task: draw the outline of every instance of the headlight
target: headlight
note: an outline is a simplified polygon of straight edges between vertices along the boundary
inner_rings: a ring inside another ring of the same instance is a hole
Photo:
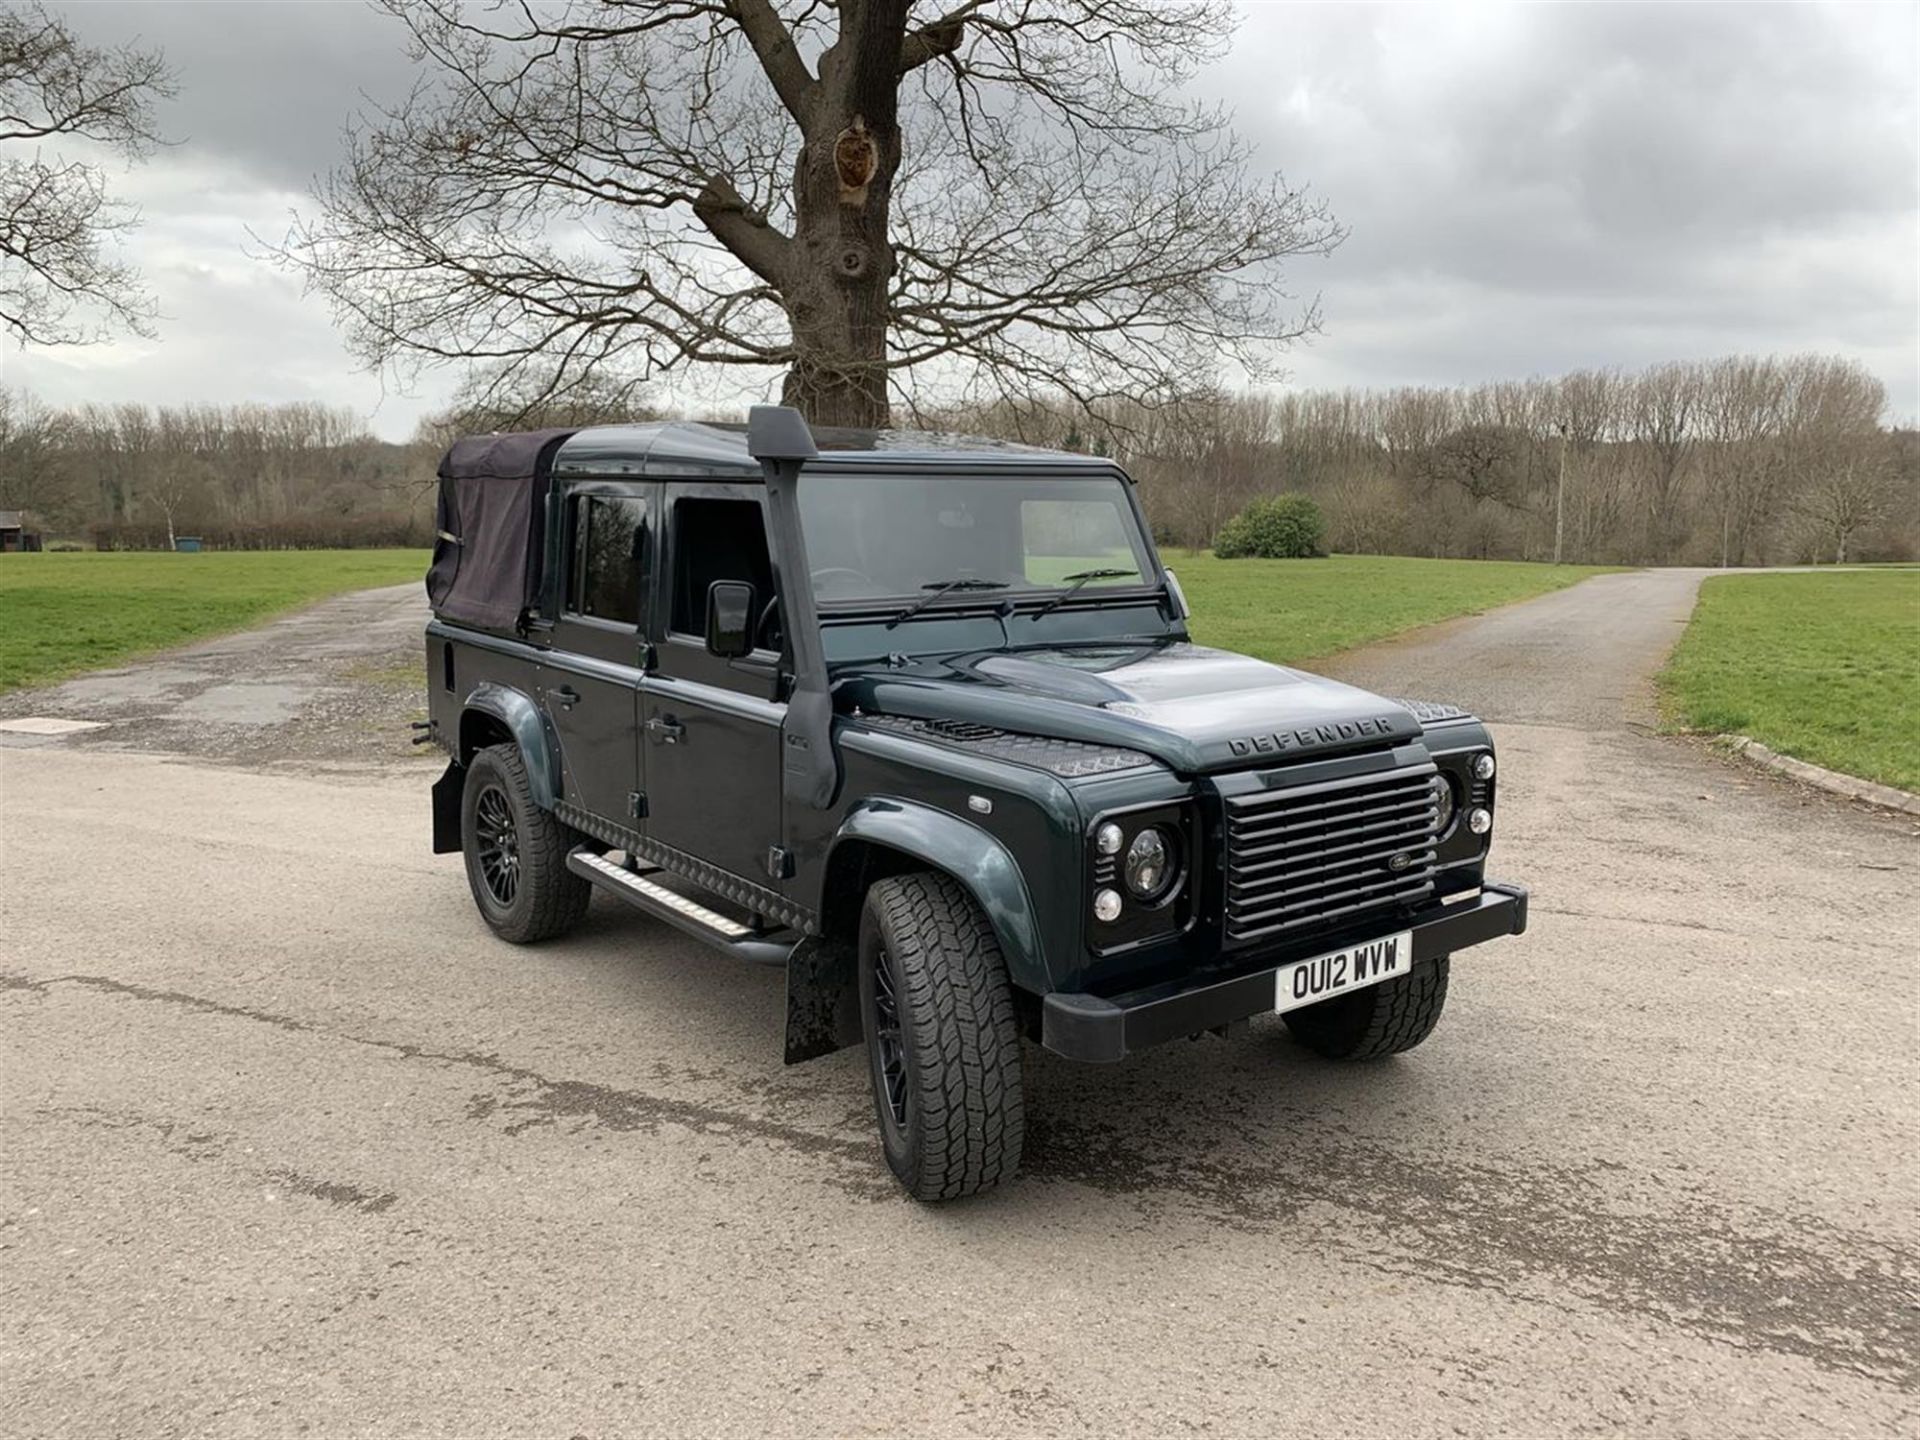
[[[1436,820],[1434,831],[1435,836],[1445,836],[1450,830],[1456,813],[1457,801],[1452,784],[1444,775],[1436,774],[1431,781],[1436,809]]]
[[[1469,813],[1468,818],[1469,829],[1476,835],[1485,835],[1490,831],[1492,823],[1492,816],[1490,811],[1484,808],[1475,808]]]
[[[1496,763],[1494,755],[1489,752],[1483,752],[1476,757],[1473,763],[1473,773],[1476,778],[1483,781],[1491,780],[1496,772]]]
[[[1084,936],[1090,952],[1105,955],[1165,941],[1182,934],[1195,921],[1196,887],[1188,873],[1200,852],[1197,806],[1192,796],[1132,807],[1095,818],[1085,835],[1086,902],[1091,913]]]
[[[1159,826],[1150,826],[1138,832],[1127,851],[1123,875],[1128,889],[1142,903],[1153,904],[1166,896],[1178,877],[1173,838]]]

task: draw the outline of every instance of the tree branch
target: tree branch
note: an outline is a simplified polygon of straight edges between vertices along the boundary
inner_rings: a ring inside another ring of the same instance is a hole
[[[780,286],[788,281],[791,240],[771,226],[764,215],[748,207],[729,178],[718,175],[710,177],[692,204],[693,213],[738,260],[771,285]]]
[[[793,35],[768,0],[727,0],[728,13],[752,47],[765,74],[788,111],[803,127],[809,123],[814,109],[816,84],[795,46]]]
[[[898,71],[903,75],[925,64],[951,56],[957,51],[965,37],[965,26],[968,18],[983,8],[987,0],[969,0],[953,10],[907,32],[901,47]]]

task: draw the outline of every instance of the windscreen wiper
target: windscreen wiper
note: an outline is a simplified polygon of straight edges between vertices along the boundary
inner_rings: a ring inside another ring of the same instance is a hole
[[[973,577],[960,577],[951,580],[930,583],[920,588],[930,592],[888,620],[885,627],[891,629],[920,613],[943,596],[958,591],[1007,589],[1007,582],[996,581]]]
[[[1139,569],[1097,568],[1071,573],[1061,578],[1068,585],[1061,593],[1053,597],[1034,613],[1035,620],[1046,615],[1072,597],[1086,583],[1098,579],[1139,577]]]

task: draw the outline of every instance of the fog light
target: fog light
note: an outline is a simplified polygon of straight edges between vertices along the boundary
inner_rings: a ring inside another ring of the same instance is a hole
[[[1476,778],[1483,781],[1492,779],[1496,771],[1495,756],[1491,752],[1478,754],[1473,763],[1473,773]]]
[[[1471,831],[1477,835],[1484,835],[1490,831],[1492,823],[1492,817],[1489,810],[1476,807],[1468,813],[1468,824]]]
[[[1120,826],[1110,821],[1100,827],[1095,835],[1098,852],[1104,855],[1117,854],[1123,845],[1124,835]]]
[[[1122,896],[1114,889],[1100,889],[1094,897],[1093,908],[1096,919],[1102,922],[1112,922],[1119,917],[1122,907]]]

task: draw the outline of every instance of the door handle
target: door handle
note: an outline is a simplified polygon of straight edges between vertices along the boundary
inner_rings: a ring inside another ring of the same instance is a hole
[[[646,722],[646,728],[655,738],[657,743],[676,744],[684,737],[685,728],[682,723],[670,717],[654,717]]]
[[[569,709],[581,698],[578,692],[568,686],[563,686],[549,693],[551,697],[562,709]]]

